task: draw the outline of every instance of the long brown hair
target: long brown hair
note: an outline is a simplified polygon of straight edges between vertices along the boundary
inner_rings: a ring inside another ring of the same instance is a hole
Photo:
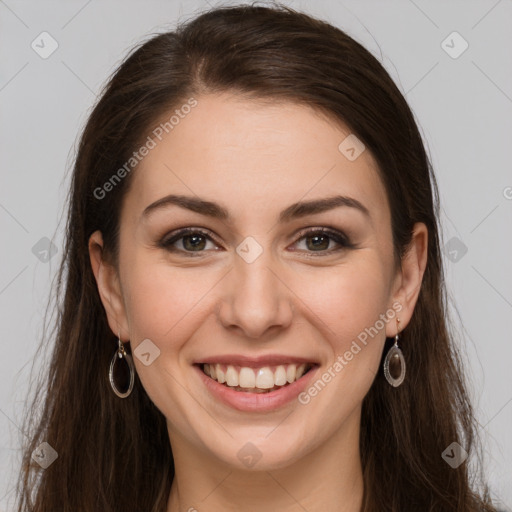
[[[103,233],[105,259],[117,266],[120,207],[137,166],[110,189],[106,199],[99,198],[96,192],[127,162],[161,117],[193,97],[199,99],[205,93],[230,91],[256,98],[280,99],[308,105],[347,125],[375,156],[391,207],[393,242],[398,264],[409,243],[414,223],[423,221],[429,230],[428,261],[415,311],[408,326],[402,331],[402,345],[409,372],[403,386],[393,389],[379,373],[363,403],[360,443],[364,480],[364,511],[494,511],[483,481],[473,482],[467,461],[454,469],[442,459],[442,452],[455,441],[471,455],[475,452],[475,420],[465,387],[461,364],[450,334],[438,228],[439,202],[435,178],[411,109],[385,69],[372,54],[338,28],[279,4],[269,7],[243,5],[214,9],[178,26],[177,30],[154,36],[134,49],[109,80],[89,118],[81,137],[72,176],[63,258],[55,286],[58,313],[51,364],[33,398],[34,410],[28,412],[24,429],[32,434],[24,450],[23,465],[18,485],[19,512],[94,512],[165,511],[174,471],[173,459],[164,416],[150,400],[137,377],[132,395],[125,401],[114,396],[106,377],[117,342],[108,325],[89,260],[88,239],[96,229]],[[58,452],[58,459],[44,471],[31,458],[31,452],[45,440]]]

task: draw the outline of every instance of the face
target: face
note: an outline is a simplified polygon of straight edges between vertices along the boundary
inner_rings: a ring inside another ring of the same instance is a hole
[[[344,432],[358,432],[361,404],[377,373],[386,336],[396,334],[396,314],[407,300],[400,301],[400,281],[395,271],[389,205],[372,156],[366,149],[356,159],[338,146],[351,132],[304,105],[262,103],[225,94],[197,97],[197,104],[149,153],[137,167],[121,213],[118,301],[104,300],[112,330],[131,343],[136,370],[149,397],[167,419],[172,448],[186,445],[201,453],[204,458],[243,468],[251,451],[261,456],[258,468],[283,468]]]

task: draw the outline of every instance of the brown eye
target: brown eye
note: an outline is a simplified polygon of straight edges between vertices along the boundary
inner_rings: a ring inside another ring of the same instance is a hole
[[[331,254],[347,248],[353,247],[344,233],[323,229],[313,229],[302,233],[296,244],[305,239],[305,250],[308,252],[325,253],[317,255]],[[338,245],[338,248],[332,248],[332,242]]]
[[[306,244],[309,250],[328,249],[331,239],[328,235],[321,233],[323,234],[319,234],[311,235],[306,237]]]
[[[187,228],[179,231],[169,238],[163,240],[160,244],[160,246],[171,252],[194,253],[206,252],[208,242],[212,243],[214,248],[218,247],[215,244],[212,238],[205,232],[201,230],[193,228]]]
[[[187,250],[200,250],[204,249],[205,245],[206,245],[204,236],[195,234],[196,235],[186,235],[182,237],[183,243],[182,241],[183,247]]]

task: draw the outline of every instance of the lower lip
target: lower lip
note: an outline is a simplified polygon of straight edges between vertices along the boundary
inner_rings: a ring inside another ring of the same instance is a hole
[[[236,391],[224,385],[209,377],[204,373],[199,365],[194,365],[202,380],[211,394],[217,399],[235,409],[242,411],[247,411],[264,412],[274,410],[285,405],[298,397],[298,396],[307,386],[319,367],[315,366],[300,378],[294,382],[274,391],[263,393],[256,393]]]

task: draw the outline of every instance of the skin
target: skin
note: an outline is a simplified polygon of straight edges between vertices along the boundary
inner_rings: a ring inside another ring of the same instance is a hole
[[[427,228],[416,223],[411,244],[398,272],[394,266],[389,203],[369,149],[350,162],[337,148],[350,131],[306,106],[289,103],[265,103],[227,94],[197,96],[198,105],[144,158],[135,173],[121,213],[119,269],[109,266],[102,256],[103,241],[99,230],[90,237],[89,248],[91,263],[111,330],[134,349],[147,337],[160,349],[160,356],[147,366],[134,356],[135,368],[147,393],[166,418],[176,471],[168,503],[168,512],[199,511],[358,511],[362,503],[363,483],[359,449],[361,405],[377,373],[386,337],[394,337],[397,331],[396,320],[389,321],[309,404],[293,401],[271,413],[241,412],[212,399],[191,364],[205,355],[238,354],[253,356],[265,354],[290,354],[320,361],[319,375],[331,367],[337,356],[346,352],[355,338],[395,304],[400,303],[400,331],[409,323],[417,300],[427,259]],[[336,192],[357,199],[369,209],[370,217],[347,205],[279,224],[278,214],[292,203],[331,196]],[[140,218],[146,206],[171,193],[195,196],[222,204],[231,213],[231,224],[174,205]],[[202,254],[176,240],[174,253],[157,245],[167,235],[187,226],[206,229],[216,240],[200,239]],[[317,250],[311,237],[297,236],[299,229],[328,227],[346,234],[355,247],[345,248],[329,237]],[[246,236],[255,238],[264,252],[253,262],[248,264],[235,250]],[[262,458],[248,469],[236,455],[248,441],[257,447]]]

